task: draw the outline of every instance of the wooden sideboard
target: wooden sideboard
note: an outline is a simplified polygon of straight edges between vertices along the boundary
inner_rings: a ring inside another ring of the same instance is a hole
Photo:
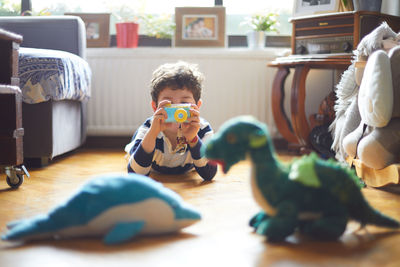
[[[307,148],[311,147],[309,136],[312,129],[306,117],[305,111],[306,87],[306,79],[310,70],[315,69],[329,69],[343,71],[351,64],[353,54],[352,52],[357,46],[363,37],[369,33],[383,22],[387,22],[390,27],[396,32],[400,30],[400,17],[392,16],[375,12],[369,12],[362,11],[358,12],[346,12],[326,14],[295,18],[290,21],[293,23],[292,44],[292,55],[287,57],[277,58],[267,66],[279,68],[273,81],[272,90],[272,106],[274,121],[281,135],[285,138],[288,143],[294,144]],[[283,105],[285,96],[285,81],[290,72],[290,69],[294,69],[294,73],[290,95],[291,117],[287,116]]]

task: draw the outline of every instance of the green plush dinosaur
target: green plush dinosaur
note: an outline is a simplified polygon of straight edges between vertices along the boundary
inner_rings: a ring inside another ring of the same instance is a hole
[[[252,163],[251,187],[254,198],[263,210],[257,214],[251,219],[250,224],[257,233],[267,236],[268,241],[281,241],[293,233],[296,229],[305,234],[319,239],[334,240],[340,237],[345,230],[348,221],[352,219],[359,222],[362,227],[368,224],[391,228],[400,228],[399,222],[382,214],[370,206],[361,193],[362,184],[353,171],[333,160],[321,160],[315,153],[305,156],[286,165],[280,162],[276,157],[269,133],[266,125],[251,117],[246,116],[232,119],[224,124],[218,132],[203,147],[203,152],[207,158],[222,164],[223,173],[227,173],[231,166],[249,156]]]

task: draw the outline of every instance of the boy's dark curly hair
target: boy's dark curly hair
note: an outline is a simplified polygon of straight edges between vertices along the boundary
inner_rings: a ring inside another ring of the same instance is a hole
[[[170,63],[164,64],[157,68],[153,73],[151,84],[151,92],[152,100],[156,103],[158,103],[158,97],[161,91],[167,87],[171,88],[173,90],[179,90],[186,89],[192,92],[196,104],[201,97],[202,83],[204,79],[203,74],[199,72],[197,65],[181,61],[176,62],[178,63]]]

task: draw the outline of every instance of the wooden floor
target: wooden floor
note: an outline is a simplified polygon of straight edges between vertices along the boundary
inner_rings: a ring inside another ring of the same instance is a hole
[[[259,210],[250,193],[249,182],[249,162],[243,162],[236,166],[225,176],[219,172],[212,182],[205,182],[195,173],[183,176],[153,176],[158,180],[177,192],[186,200],[198,208],[202,214],[203,220],[175,235],[155,237],[143,237],[125,244],[111,247],[103,245],[100,239],[87,239],[37,242],[24,245],[0,241],[0,267],[37,266],[138,266],[142,267],[169,266],[227,266],[400,266],[400,231],[393,232],[373,227],[367,227],[368,233],[364,230],[357,232],[358,224],[350,223],[342,239],[336,242],[317,242],[296,235],[288,238],[287,242],[275,244],[266,243],[263,237],[253,233],[248,224],[250,217]],[[92,176],[109,172],[125,172],[126,161],[123,152],[110,150],[80,150],[60,159],[49,166],[41,169],[30,169],[31,178],[27,179],[18,190],[9,190],[3,173],[0,180],[0,231],[4,233],[7,222],[32,216],[45,212],[68,197]],[[363,192],[373,206],[385,213],[400,220],[400,196],[377,189],[365,188]]]

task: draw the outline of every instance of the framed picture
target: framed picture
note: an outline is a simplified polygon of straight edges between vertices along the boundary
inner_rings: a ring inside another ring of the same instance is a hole
[[[225,47],[225,7],[217,6],[219,7],[175,7],[175,14],[176,29],[175,33],[175,46],[208,47]]]
[[[110,13],[65,13],[65,15],[69,15],[78,16],[84,21],[86,29],[86,33],[87,47],[109,47],[110,43],[109,27],[110,21]]]
[[[340,2],[342,0],[294,0],[293,16],[296,17],[300,16],[307,15],[322,13],[339,12]]]

